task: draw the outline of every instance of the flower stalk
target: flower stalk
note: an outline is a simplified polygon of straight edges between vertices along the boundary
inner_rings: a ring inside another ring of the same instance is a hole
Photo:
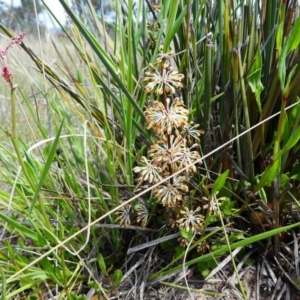
[[[15,44],[21,44],[25,36],[25,33],[21,32],[18,36],[11,38],[10,42],[7,47],[3,50],[0,49],[0,61],[2,65],[2,73],[1,75],[8,84],[10,88],[11,102],[11,120],[12,118],[11,130],[7,132],[11,140],[17,156],[19,162],[27,180],[29,184],[33,191],[35,191],[36,186],[31,177],[25,165],[17,140],[17,133],[16,100],[16,93],[17,85],[13,81],[13,75],[10,70],[7,63],[8,52],[11,47]],[[38,197],[40,208],[49,230],[52,228],[47,215],[46,212],[43,201],[40,197]]]
[[[12,38],[6,48],[3,50],[0,49],[0,59],[2,66],[2,73],[1,75],[8,84],[10,88],[11,102],[11,118],[12,120],[11,129],[8,133],[10,137],[15,150],[16,154],[21,165],[23,171],[32,189],[34,190],[35,186],[31,179],[30,175],[28,173],[23,160],[17,141],[17,135],[16,122],[17,124],[16,115],[16,93],[17,85],[13,83],[13,75],[10,70],[8,66],[7,61],[8,53],[10,49],[15,44],[20,44],[23,40],[26,34],[22,32],[16,37]]]
[[[194,148],[198,148],[199,138],[203,131],[198,129],[199,126],[189,122],[188,117],[189,111],[184,105],[183,101],[179,95],[183,86],[182,82],[184,75],[177,72],[171,65],[171,59],[175,54],[171,51],[167,53],[162,53],[162,46],[156,64],[150,64],[151,71],[146,71],[143,80],[146,84],[144,90],[146,94],[152,94],[156,97],[145,110],[146,124],[148,130],[152,130],[154,134],[153,143],[147,153],[147,157],[143,155],[140,160],[140,165],[134,168],[134,172],[138,174],[137,183],[138,188],[141,186],[148,187],[177,172],[184,169],[189,165],[200,159],[200,153]],[[178,176],[174,176],[167,182],[158,186],[153,189],[153,196],[158,204],[162,205],[167,212],[168,225],[172,227],[184,228],[188,232],[194,232],[204,228],[204,217],[200,212],[200,208],[191,197],[188,183],[197,171],[196,165],[193,165],[185,170]],[[144,217],[143,224],[146,223]]]

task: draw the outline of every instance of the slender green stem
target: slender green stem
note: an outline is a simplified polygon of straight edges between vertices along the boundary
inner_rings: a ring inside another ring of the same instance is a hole
[[[212,68],[211,59],[212,55],[211,54],[213,45],[211,45],[209,40],[208,39],[206,47],[205,64],[205,92],[204,97],[205,95],[204,108],[204,119],[205,123],[203,124],[205,133],[206,132],[208,132],[209,126],[210,117],[211,107],[210,101],[212,93]]]
[[[12,124],[10,136],[11,140],[17,156],[19,162],[28,182],[33,190],[35,190],[35,185],[32,180],[28,172],[26,167],[17,142],[16,120],[16,90],[17,86],[11,85],[11,114]]]
[[[185,55],[186,63],[186,69],[185,84],[188,89],[189,87],[189,76],[190,58],[189,53],[190,55],[189,46],[189,39],[190,25],[191,27],[190,20],[190,13],[191,15],[190,8],[190,0],[187,0],[186,3],[187,8],[186,21],[186,37],[185,41],[186,57]],[[189,108],[190,102],[189,98],[189,94],[187,91],[186,96],[186,103]]]
[[[225,6],[223,1],[217,1],[218,15],[218,29],[220,34],[222,33],[221,37],[219,40],[219,48],[218,46],[219,56],[223,56],[223,63],[220,64],[221,74],[220,78],[221,80],[221,86],[222,90],[225,90],[225,86],[228,80],[229,68],[229,58],[228,60],[229,54],[228,47],[227,45],[229,38],[227,37],[229,32],[228,28],[229,24],[227,9],[225,11]],[[226,114],[225,99],[224,95],[220,100],[220,124],[222,132],[225,132],[226,124]]]
[[[238,59],[239,73],[240,81],[241,93],[242,103],[245,121],[245,124],[246,130],[249,130],[251,127],[249,115],[247,99],[246,92],[244,77],[243,67],[241,57],[240,49],[238,49]],[[247,163],[250,164],[250,180],[252,184],[254,183],[254,179],[255,175],[253,161],[252,142],[251,131],[248,131],[247,135],[246,133],[247,146],[249,150],[248,155],[248,159]]]
[[[60,252],[61,265],[63,276],[63,283],[65,287],[67,287],[67,267],[65,261],[65,249],[61,247]],[[64,239],[63,226],[59,226],[59,231],[60,240],[62,240]],[[66,288],[66,292],[68,296],[68,289]]]
[[[273,158],[276,159],[278,154],[280,150],[280,144],[282,136],[284,123],[286,116],[286,111],[285,113],[287,98],[288,100],[288,94],[285,94],[283,90],[282,93],[281,110],[280,114],[277,132],[273,150]],[[279,203],[280,197],[279,193],[280,183],[280,178],[281,170],[280,170],[273,182],[273,217],[274,229],[279,228]],[[283,32],[278,31],[278,35],[276,37],[278,55],[280,55],[281,50],[281,46],[283,42]],[[282,3],[279,15],[281,25],[283,25],[285,20],[286,9],[286,5]],[[274,239],[274,245],[275,255],[277,255],[279,246],[279,236],[275,234]]]

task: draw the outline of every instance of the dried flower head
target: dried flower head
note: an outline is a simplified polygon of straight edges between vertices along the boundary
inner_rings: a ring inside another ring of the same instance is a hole
[[[152,31],[158,31],[160,29],[160,25],[158,21],[152,21],[147,23],[147,28]]]
[[[170,59],[174,56],[174,52],[172,50],[166,53],[163,53],[163,47],[161,44],[159,51],[160,49],[160,53],[159,53],[157,58],[157,62],[161,63],[164,62],[169,62]]]
[[[151,8],[156,12],[160,12],[161,8],[161,5],[159,3],[155,3],[155,2],[151,4]]]
[[[200,126],[199,124],[193,125],[192,121],[190,124],[188,124],[183,128],[182,133],[185,136],[187,136],[187,138],[193,137],[195,140],[199,142],[200,141],[199,137],[205,132],[203,130],[199,130],[198,127]]]
[[[115,220],[115,222],[119,223],[121,225],[125,225],[123,226],[128,227],[131,223],[131,211],[132,209],[130,205],[126,205],[119,209],[120,210],[116,211],[116,215],[118,215],[118,216]]]
[[[169,226],[172,228],[178,227],[177,226],[176,220],[177,222],[176,218],[171,217],[170,216],[167,220],[168,227]]]
[[[153,194],[157,202],[161,202],[163,206],[171,208],[179,208],[177,207],[181,205],[184,195],[189,191],[187,184],[185,182],[185,177],[183,176],[174,176],[173,179],[172,183],[163,184],[155,188]]]
[[[182,169],[186,168],[185,170],[186,174],[190,176],[196,173],[197,171],[197,169],[195,165],[196,162],[200,162],[200,153],[199,155],[198,151],[191,151],[191,148],[186,147],[184,152],[180,159],[180,164],[179,168]]]
[[[171,207],[176,206],[177,202],[181,201],[182,199],[182,193],[177,187],[172,185],[171,183],[167,183],[167,185],[161,185],[155,188],[153,194],[157,202],[161,202],[163,206],[167,207]]]
[[[149,212],[145,205],[144,205],[140,203],[136,205],[135,209],[137,213],[137,222],[141,224],[142,227],[146,227],[147,223],[148,223],[149,213]]]
[[[197,247],[197,252],[203,254],[207,252],[210,248],[208,242],[206,241],[204,241],[200,243]]]
[[[182,99],[176,98],[171,102],[170,98],[166,98],[166,108],[162,103],[158,101],[154,101],[152,106],[148,107],[145,112],[146,119],[147,125],[147,129],[153,129],[156,134],[160,136],[164,135],[166,132],[169,136],[174,129],[187,127],[188,121],[188,110],[184,106]]]
[[[151,184],[152,183],[156,183],[160,180],[162,180],[161,174],[162,170],[161,168],[155,165],[145,157],[143,155],[140,160],[143,165],[135,167],[133,170],[135,173],[139,173],[140,177],[139,178],[139,182],[145,181]]]
[[[165,94],[175,94],[175,89],[179,89],[183,87],[181,81],[184,77],[184,75],[180,74],[171,67],[168,66],[168,63],[164,63],[162,68],[158,69],[152,64],[149,66],[154,70],[152,71],[145,72],[145,77],[141,80],[144,82],[148,82],[144,89],[145,93],[151,93],[154,89],[157,96],[162,95],[165,90]]]
[[[181,238],[178,238],[177,242],[178,240],[178,242],[181,247],[185,248],[190,244],[190,240],[185,238],[179,237]],[[193,240],[192,245],[194,242]]]
[[[222,198],[216,199],[208,199],[210,200],[205,199],[209,202],[203,206],[203,208],[208,209],[210,214],[213,214],[217,212],[218,210],[218,206],[220,205],[219,200],[223,200],[224,198],[220,197]]]
[[[169,138],[165,137],[159,140],[153,145],[151,145],[150,149],[147,154],[152,158],[153,163],[160,166],[164,170],[168,170],[169,166],[177,169],[177,162],[182,158],[183,154],[186,149],[185,145],[187,141],[180,136],[176,136],[172,135]]]
[[[189,232],[191,230],[193,232],[201,230],[203,227],[204,229],[204,223],[205,217],[202,215],[198,213],[200,209],[200,207],[193,211],[194,210],[189,210],[189,208],[188,207],[184,207],[183,210],[180,211],[182,218],[177,221],[178,226],[180,227],[184,227],[187,232]]]

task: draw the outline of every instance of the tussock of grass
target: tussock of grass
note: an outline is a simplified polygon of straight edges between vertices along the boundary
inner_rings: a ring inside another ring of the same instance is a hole
[[[62,36],[53,37],[53,41],[27,36],[19,46],[9,49],[8,68],[14,77],[0,81],[1,99],[0,164],[0,252],[1,294],[3,299],[16,299],[23,297],[30,299],[121,299],[181,299],[229,295],[238,299],[251,299],[251,289],[258,291],[261,297],[288,297],[300,291],[298,259],[299,229],[299,107],[299,40],[300,21],[297,1],[282,2],[266,1],[259,7],[257,1],[224,2],[169,0],[154,4],[150,1],[111,1],[116,16],[112,23],[105,22],[91,4],[79,16],[61,0],[70,21]],[[0,46],[1,51],[10,43],[4,36],[11,37],[17,35],[1,25],[3,34]],[[248,284],[251,278],[256,281],[253,287]]]

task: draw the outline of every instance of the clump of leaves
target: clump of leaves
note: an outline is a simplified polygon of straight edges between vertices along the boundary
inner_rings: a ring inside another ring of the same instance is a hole
[[[148,249],[144,257],[146,268],[139,279],[158,282],[194,265],[205,276],[210,273],[216,276],[218,270],[212,271],[220,261],[244,264],[243,256],[249,244],[260,245],[254,249],[291,274],[291,284],[300,285],[294,279],[299,272],[296,261],[290,254],[299,250],[290,245],[298,245],[297,229],[284,233],[299,225],[299,204],[297,200],[299,181],[299,83],[299,39],[300,24],[296,1],[207,1],[165,0],[161,4],[156,1],[111,1],[116,14],[114,22],[109,23],[90,5],[78,17],[65,1],[60,0],[70,18],[69,28],[62,28],[75,50],[76,55],[62,56],[58,48],[65,44],[55,45],[63,67],[62,77],[53,66],[44,63],[23,42],[21,46],[56,90],[51,96],[50,108],[58,121],[53,127],[58,133],[36,158],[22,141],[17,156],[1,143],[1,160],[5,168],[0,170],[8,182],[14,187],[12,195],[1,191],[1,203],[10,211],[10,215],[0,214],[7,233],[17,233],[19,249],[8,236],[0,258],[4,291],[7,286],[10,296],[21,294],[43,297],[61,292],[61,297],[72,298],[74,294],[87,293],[90,286],[103,295],[115,292],[122,276],[118,269],[124,266],[126,251],[132,241]],[[179,243],[166,242],[171,226],[181,233]],[[155,248],[162,262],[153,273],[153,251],[148,242],[159,246]],[[84,129],[73,124],[70,108],[78,114]],[[46,140],[47,135],[30,109],[30,115]],[[71,135],[66,143],[62,142],[62,130]],[[63,149],[63,155],[56,155],[58,143]],[[0,25],[8,37],[14,35]],[[154,231],[167,224],[167,230]],[[16,161],[20,164],[24,173],[20,173]],[[192,121],[201,125],[202,132]],[[21,98],[28,104],[26,94]],[[102,286],[102,278],[108,285]],[[156,240],[158,234],[162,240]]]

